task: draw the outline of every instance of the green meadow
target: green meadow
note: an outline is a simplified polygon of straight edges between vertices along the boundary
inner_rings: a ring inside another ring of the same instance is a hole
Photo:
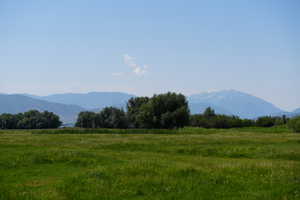
[[[0,130],[0,200],[100,200],[202,200],[300,200],[300,134],[296,134],[283,127],[269,128],[219,129],[186,128],[172,131],[160,130],[146,130],[72,129],[25,131],[14,130],[8,131]]]

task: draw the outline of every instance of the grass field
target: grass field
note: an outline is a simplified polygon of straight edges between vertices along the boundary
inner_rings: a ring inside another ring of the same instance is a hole
[[[221,199],[232,200],[246,199],[251,200],[300,200],[300,134],[294,134],[283,128],[271,129],[252,129],[212,130],[187,128],[173,132],[161,134],[158,130],[153,134],[111,134],[106,134],[102,129],[94,132],[102,134],[88,134],[88,130],[79,132],[85,134],[76,134],[76,130],[22,131],[0,131],[0,200],[28,200],[45,199],[62,200],[66,199],[125,200],[129,199],[140,200],[144,199],[153,200],[159,199],[164,200],[217,200]],[[122,132],[129,133],[130,129]]]

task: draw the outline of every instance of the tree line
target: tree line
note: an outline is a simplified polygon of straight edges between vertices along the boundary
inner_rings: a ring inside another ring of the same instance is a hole
[[[203,114],[199,114],[191,115],[190,120],[190,126],[208,128],[231,128],[252,127],[270,127],[278,125],[282,125],[287,124],[287,123],[289,119],[284,115],[281,117],[276,117],[266,116],[260,117],[256,120],[252,119],[242,119],[237,116],[230,116],[226,115],[216,114],[214,110],[209,107],[205,110]]]
[[[9,114],[5,113],[0,115],[0,129],[45,129],[56,128],[60,127],[62,123],[59,118],[60,117],[51,112],[46,111],[42,112],[36,110],[32,110],[24,113],[13,114]]]
[[[180,128],[186,126],[209,128],[228,128],[251,127],[255,126],[260,127],[271,127],[277,125],[286,125],[289,119],[284,115],[281,117],[264,116],[257,119],[242,119],[237,116],[231,116],[218,114],[210,107],[205,110],[204,113],[191,115],[186,97],[183,94],[170,93],[155,95],[151,98],[147,97],[136,97],[132,98],[127,102],[126,111],[125,110],[113,107],[107,107],[98,113],[92,112],[81,112],[76,123],[76,127],[87,128],[135,128],[158,129],[165,129]]]
[[[128,102],[126,108],[126,112],[123,110],[118,108],[110,107],[105,108],[98,113],[90,112],[81,112],[78,117],[76,124],[76,127],[89,128],[134,128],[157,129],[163,129],[180,128],[188,125],[190,113],[188,106],[188,102],[183,94],[170,93],[155,95],[151,98],[145,97],[139,97],[131,98]]]
[[[156,95],[150,98],[148,97],[135,97],[128,100],[125,110],[114,107],[107,107],[98,112],[90,112],[88,111],[79,113],[75,126],[82,128],[112,128],[125,129],[129,128],[136,129],[169,129],[180,128],[186,126],[209,128],[222,128],[257,127],[269,127],[288,124],[290,128],[297,132],[300,132],[300,117],[296,118],[290,119],[285,116],[279,117],[264,116],[257,119],[242,119],[237,116],[232,116],[217,114],[215,112],[211,107],[207,108],[203,113],[191,115],[186,97],[183,95],[169,92],[164,94]],[[4,114],[0,115],[0,129],[42,129],[57,128],[63,125],[58,116],[51,112],[46,111],[42,112],[36,110],[32,110],[24,113],[14,114]]]

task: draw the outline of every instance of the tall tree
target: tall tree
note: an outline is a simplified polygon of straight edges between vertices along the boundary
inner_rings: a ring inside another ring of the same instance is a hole
[[[127,104],[127,113],[128,119],[130,123],[129,126],[133,128],[140,128],[141,126],[141,124],[139,124],[138,117],[139,114],[143,105],[148,103],[150,99],[147,97],[136,97],[129,99],[129,100]]]
[[[75,125],[76,127],[85,128],[95,128],[97,127],[97,123],[96,121],[97,117],[96,113],[92,112],[84,111],[86,112],[83,112],[79,113],[76,124]]]
[[[113,107],[106,107],[99,113],[97,119],[97,123],[100,128],[128,128],[128,122],[126,114],[123,110]]]
[[[58,116],[53,113],[49,112],[46,111],[42,113],[36,110],[31,110],[29,111],[24,113],[20,113],[15,115],[9,114],[4,114],[0,115],[0,128],[3,129],[40,129],[53,128],[57,128],[61,125],[61,121],[60,121]]]
[[[189,118],[189,110],[187,101],[184,95],[169,92],[165,94],[155,95],[145,104],[142,105],[139,112],[137,116],[137,120],[143,128],[177,128],[182,127],[188,124]]]
[[[210,117],[215,117],[216,115],[214,110],[210,107],[208,107],[204,112],[203,114],[204,116],[209,118]]]

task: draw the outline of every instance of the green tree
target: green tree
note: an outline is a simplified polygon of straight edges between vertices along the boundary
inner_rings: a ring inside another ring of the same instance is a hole
[[[46,111],[42,113],[36,110],[30,110],[30,111],[13,115],[14,114],[4,114],[0,115],[0,128],[3,129],[39,129],[54,128],[58,128],[61,124],[61,123],[58,116],[53,113],[48,112]]]
[[[21,129],[39,129],[58,128],[60,125],[61,127],[62,122],[60,121],[59,116],[58,116],[51,112],[46,111],[42,112],[40,112],[36,110],[32,110],[27,112],[26,112],[23,114],[19,114],[17,115],[18,119],[17,127]]]
[[[120,109],[113,107],[106,107],[98,114],[97,115],[97,125],[101,128],[120,128],[120,129],[124,128],[128,128],[128,122],[126,114],[122,109]]]
[[[215,117],[216,115],[214,110],[210,107],[208,107],[204,112],[204,114],[203,112],[204,117],[210,118],[211,117]]]
[[[262,116],[264,117],[259,117],[256,121],[256,126],[261,127],[271,127],[275,125],[276,123],[276,119],[278,118],[274,117],[268,116]]]
[[[203,114],[199,114],[193,115],[190,116],[190,125],[193,126],[207,128],[230,128],[245,127],[254,126],[255,124],[254,120],[246,119],[241,119],[237,116],[231,116],[215,114],[215,111],[209,107],[204,111],[204,113]]]
[[[98,124],[96,121],[97,119],[97,114],[93,112],[90,112],[87,111],[79,113],[76,124],[75,125],[76,127],[85,128],[96,128]]]
[[[4,113],[6,114],[2,114],[0,118],[1,118],[1,128],[4,129],[16,129],[17,127],[17,125],[18,121],[16,116],[12,114],[10,114]]]
[[[288,123],[288,127],[294,131],[295,132],[300,133],[300,116],[298,117],[297,117],[290,119]]]
[[[129,126],[133,128],[141,128],[141,124],[139,124],[138,117],[139,113],[141,112],[141,108],[143,105],[148,103],[150,99],[147,97],[136,97],[129,99],[129,100],[127,104],[127,114],[129,122],[130,123]]]
[[[56,115],[52,112],[51,112],[46,111],[42,113],[43,117],[45,120],[45,128],[57,128],[61,126],[62,124],[62,123],[59,118],[60,117]]]
[[[142,128],[177,128],[182,127],[188,124],[189,120],[189,110],[187,101],[184,95],[181,94],[171,93],[170,92],[165,94],[155,95],[146,103],[141,106],[139,111],[137,115],[137,120],[139,124]]]

